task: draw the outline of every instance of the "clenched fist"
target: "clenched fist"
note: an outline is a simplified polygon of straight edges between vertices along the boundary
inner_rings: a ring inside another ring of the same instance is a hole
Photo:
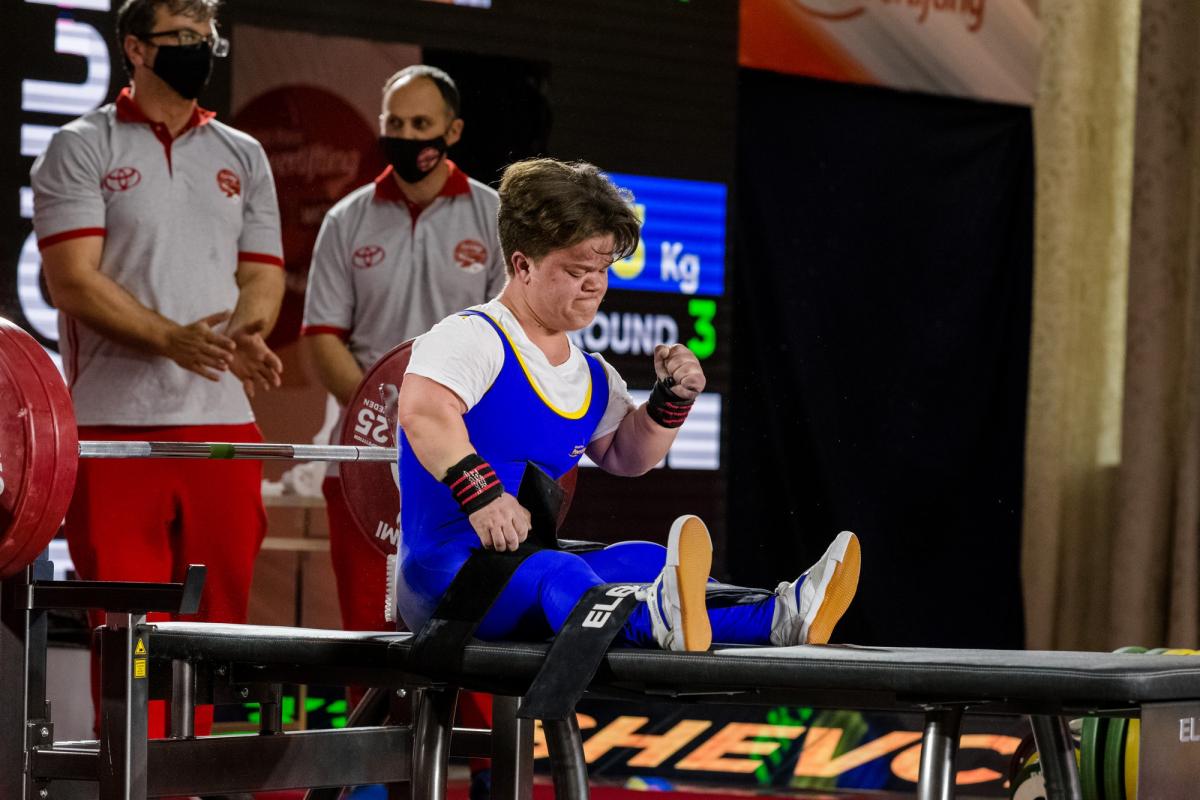
[[[654,366],[657,378],[668,383],[670,392],[683,401],[692,401],[705,389],[706,379],[698,359],[692,351],[684,345],[676,343],[668,346],[663,344],[656,346],[654,353]]]

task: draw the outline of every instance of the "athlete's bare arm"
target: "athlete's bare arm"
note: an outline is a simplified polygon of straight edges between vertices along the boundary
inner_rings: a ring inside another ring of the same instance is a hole
[[[397,403],[398,421],[415,455],[425,469],[440,481],[452,467],[474,452],[463,417],[467,409],[462,400],[450,389],[424,376],[408,374],[402,383]],[[530,515],[507,490],[498,498],[470,514],[469,521],[483,545],[500,551],[513,550],[527,537],[531,523]]]
[[[587,451],[590,458],[605,471],[623,476],[636,476],[646,473],[664,458],[676,438],[678,428],[666,428],[653,421],[647,411],[646,403],[625,416],[620,425],[615,431],[592,442]],[[671,391],[682,401],[693,401],[704,389],[706,379],[696,356],[683,345],[675,344],[670,346],[660,345],[655,349],[654,358],[655,373],[659,379],[670,379],[675,383]]]

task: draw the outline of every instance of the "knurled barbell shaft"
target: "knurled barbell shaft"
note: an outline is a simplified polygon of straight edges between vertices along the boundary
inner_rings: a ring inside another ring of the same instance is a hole
[[[79,458],[116,459],[163,458],[180,459],[273,460],[338,462],[396,462],[398,448],[252,443],[186,442],[119,441],[80,441],[79,446]]]

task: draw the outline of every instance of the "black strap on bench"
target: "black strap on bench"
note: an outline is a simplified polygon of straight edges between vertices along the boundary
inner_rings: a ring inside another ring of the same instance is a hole
[[[605,654],[638,603],[634,594],[643,584],[614,584],[597,585],[584,594],[555,638],[539,671],[520,705],[517,716],[525,719],[564,720],[573,717],[576,704],[595,675]]]
[[[410,659],[418,671],[426,671],[435,676],[460,672],[464,648],[521,563],[536,552],[545,549],[557,549],[556,533],[558,514],[565,497],[562,487],[539,468],[531,463],[526,466],[518,492],[517,501],[531,513],[531,529],[526,541],[514,552],[498,552],[480,548],[463,565],[440,600],[433,614],[417,634],[413,643]]]
[[[514,552],[498,552],[482,549],[473,552],[456,575],[432,615],[414,638],[410,659],[416,669],[434,676],[450,676],[461,672],[464,648],[521,563],[537,551],[559,548],[556,533],[559,512],[565,493],[557,483],[533,464],[527,464],[518,493],[518,502],[532,514],[530,537]],[[605,584],[591,588],[576,605],[553,642],[542,665],[520,707],[519,717],[531,719],[564,720],[572,717],[577,702],[596,673],[608,649],[638,603],[634,594],[641,584]],[[571,541],[570,550],[579,551],[603,546]]]

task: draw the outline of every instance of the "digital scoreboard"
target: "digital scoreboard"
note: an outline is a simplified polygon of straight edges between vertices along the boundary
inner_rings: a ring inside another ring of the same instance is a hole
[[[608,173],[615,184],[630,192],[643,225],[638,249],[628,258],[613,264],[609,271],[609,294],[591,325],[572,334],[572,339],[582,350],[601,353],[628,381],[638,402],[644,401],[653,382],[652,355],[657,344],[683,343],[692,350],[704,366],[708,382],[663,465],[669,469],[720,470],[722,398],[727,389],[728,358],[716,325],[720,299],[725,290],[725,254],[727,190],[724,184],[667,178]]]
[[[636,537],[664,541],[671,518],[684,513],[698,514],[708,522],[717,544],[719,565],[724,540],[726,479],[723,435],[730,376],[730,319],[726,301],[727,216],[728,190],[724,183],[609,172],[610,179],[630,192],[644,226],[636,253],[609,268],[609,292],[592,324],[572,334],[573,341],[584,351],[600,353],[626,380],[636,401],[643,402],[654,382],[653,353],[656,344],[682,343],[694,352],[704,369],[707,383],[666,458],[649,475],[634,479],[614,477],[597,470],[586,459],[565,535],[614,541]]]

